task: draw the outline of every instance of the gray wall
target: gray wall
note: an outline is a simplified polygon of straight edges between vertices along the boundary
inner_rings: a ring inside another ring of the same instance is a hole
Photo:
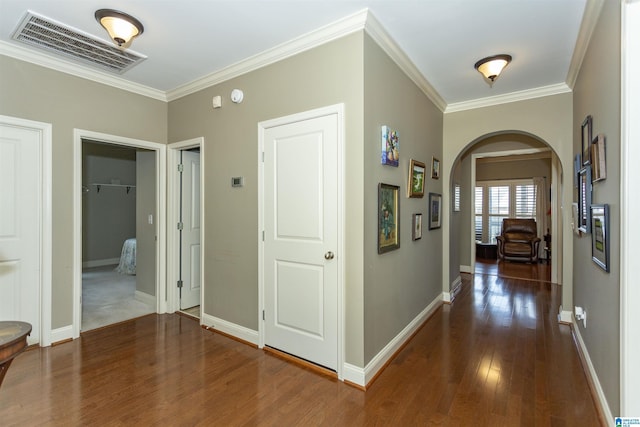
[[[5,56],[0,54],[0,114],[53,124],[53,190],[52,199],[53,222],[52,226],[54,247],[52,263],[52,329],[72,325],[73,264],[73,195],[71,190],[73,182],[73,129],[77,128],[161,143],[167,143],[167,103],[159,101],[84,79],[62,73]]]
[[[432,155],[440,159],[442,152],[442,114],[435,106],[383,51],[371,38],[364,36],[364,104],[365,108],[364,189],[364,283],[365,365],[433,300],[442,293],[442,229],[428,230],[428,192],[442,193],[442,181],[430,179],[430,166]],[[377,254],[378,186],[380,182],[400,186],[400,248],[384,254]],[[400,150],[399,167],[383,166],[380,160],[381,125],[387,125],[399,132]],[[426,163],[429,177],[425,179],[425,198],[407,198],[407,187],[409,162],[412,158]],[[423,239],[412,241],[412,217],[413,213],[423,213]]]
[[[574,236],[574,305],[586,308],[588,315],[587,328],[577,323],[611,410],[613,414],[619,414],[620,364],[619,284],[620,252],[620,143],[620,38],[621,30],[619,1],[606,1],[591,40],[574,88],[574,110],[573,121],[574,137],[573,146],[575,154],[581,152],[581,124],[587,115],[593,115],[593,135],[604,133],[606,137],[607,179],[593,184],[593,203],[608,203],[610,207],[610,274],[599,268],[591,259],[591,235]],[[578,200],[575,193],[574,202]]]
[[[363,182],[362,159],[363,131],[363,33],[359,32],[176,100],[169,102],[169,141],[174,142],[204,136],[205,185],[204,189],[205,261],[203,276],[204,295],[203,308],[205,313],[254,330],[258,330],[258,122],[338,103],[345,103],[345,163],[348,167],[345,178],[345,217],[346,251],[345,255],[346,362],[363,367],[362,248]],[[244,101],[240,104],[231,103],[228,96],[234,87],[244,90]],[[231,176],[244,176],[244,187],[231,189],[230,182]],[[211,107],[211,98],[221,94],[223,107],[214,111]]]
[[[137,243],[136,278],[136,290],[155,297],[156,291],[155,283],[156,277],[156,231],[157,223],[156,200],[156,153],[152,151],[140,150],[136,152],[136,180],[137,190],[135,224]],[[149,224],[149,215],[153,216],[153,224]]]
[[[82,183],[89,192],[83,192],[82,257],[83,263],[119,258],[124,240],[135,236],[136,191],[133,187],[128,194],[125,188],[102,186],[99,193],[94,183],[110,184],[112,179],[117,179],[123,184],[135,184],[136,165],[135,158],[135,150],[115,146],[84,141],[83,148]]]

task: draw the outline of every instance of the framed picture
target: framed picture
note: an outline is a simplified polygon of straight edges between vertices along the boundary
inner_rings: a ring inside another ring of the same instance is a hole
[[[411,159],[410,162],[409,170],[408,193],[408,197],[415,198],[422,198],[424,195],[424,193],[425,164],[421,162]]]
[[[583,122],[581,128],[581,146],[582,150],[581,154],[582,158],[582,166],[590,164],[590,147],[592,139],[592,116],[588,115]]]
[[[456,183],[457,184],[454,184],[453,207],[453,212],[460,212],[461,210],[461,188],[460,184]]]
[[[383,253],[400,248],[399,215],[399,186],[389,185],[390,184],[379,183],[378,188],[378,253]]]
[[[573,230],[576,235],[581,236],[581,232],[579,229],[579,214],[578,216],[579,210],[578,203],[573,202],[572,205],[572,221],[571,225]]]
[[[607,204],[591,205],[592,249],[592,258],[595,263],[607,272],[609,272],[609,240],[608,236],[609,222],[609,205]]]
[[[590,233],[591,224],[589,216],[590,216],[590,211],[592,191],[591,170],[591,166],[587,165],[580,170],[578,176],[579,183],[578,194],[578,230],[584,233]]]
[[[442,202],[442,198],[441,194],[433,193],[429,193],[429,230],[440,228],[441,226]]]
[[[393,130],[387,126],[382,126],[381,135],[382,133],[381,160],[381,164],[393,166],[397,167],[399,163],[399,136],[397,131]]]
[[[432,162],[431,175],[432,179],[439,179],[440,175],[440,160],[434,157],[432,157]]]
[[[413,230],[412,233],[412,240],[418,240],[422,238],[422,214],[420,213],[415,213],[417,214],[413,214],[412,225]]]
[[[578,188],[578,175],[580,170],[582,166],[581,161],[581,154],[576,154],[574,158],[574,173],[573,180],[575,189],[576,188]]]
[[[595,137],[591,146],[591,153],[592,175],[593,182],[602,180],[606,178],[606,164],[605,141],[605,136],[602,134],[600,134]]]

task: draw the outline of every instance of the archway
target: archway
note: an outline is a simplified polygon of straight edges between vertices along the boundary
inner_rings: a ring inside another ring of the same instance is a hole
[[[503,131],[482,135],[469,142],[455,159],[450,170],[450,195],[458,194],[460,201],[459,212],[454,206],[449,215],[449,248],[450,274],[454,277],[460,272],[474,273],[475,259],[475,244],[477,237],[477,232],[474,227],[475,215],[475,192],[477,171],[481,171],[479,178],[490,176],[499,180],[531,179],[535,176],[544,177],[544,195],[548,211],[540,215],[544,221],[538,222],[542,236],[548,228],[553,236],[551,250],[551,282],[562,284],[562,233],[567,231],[562,228],[560,187],[562,172],[562,167],[554,149],[542,139],[529,133],[520,131]]]

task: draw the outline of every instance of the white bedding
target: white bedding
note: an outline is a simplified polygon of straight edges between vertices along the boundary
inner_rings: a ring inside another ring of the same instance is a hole
[[[119,264],[115,270],[119,273],[123,274],[134,275],[136,274],[136,238],[130,238],[125,241],[123,245],[121,256]]]

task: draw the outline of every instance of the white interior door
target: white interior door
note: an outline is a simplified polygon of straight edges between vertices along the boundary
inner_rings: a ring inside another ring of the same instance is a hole
[[[192,151],[181,151],[183,168],[182,177],[182,200],[181,205],[183,226],[181,236],[181,263],[182,283],[180,302],[180,309],[186,309],[200,305],[201,283],[201,261],[200,253],[201,249],[200,240],[201,231],[200,204],[200,153]]]
[[[338,188],[337,180],[338,172],[338,115],[329,115],[265,129],[263,135],[264,151],[264,341],[267,345],[337,371],[337,283],[338,279],[337,254]]]
[[[41,207],[39,201],[41,197],[41,133],[37,130],[8,125],[0,123],[0,320],[16,320],[28,322],[32,325],[32,332],[28,340],[29,344],[40,343],[40,289]]]

